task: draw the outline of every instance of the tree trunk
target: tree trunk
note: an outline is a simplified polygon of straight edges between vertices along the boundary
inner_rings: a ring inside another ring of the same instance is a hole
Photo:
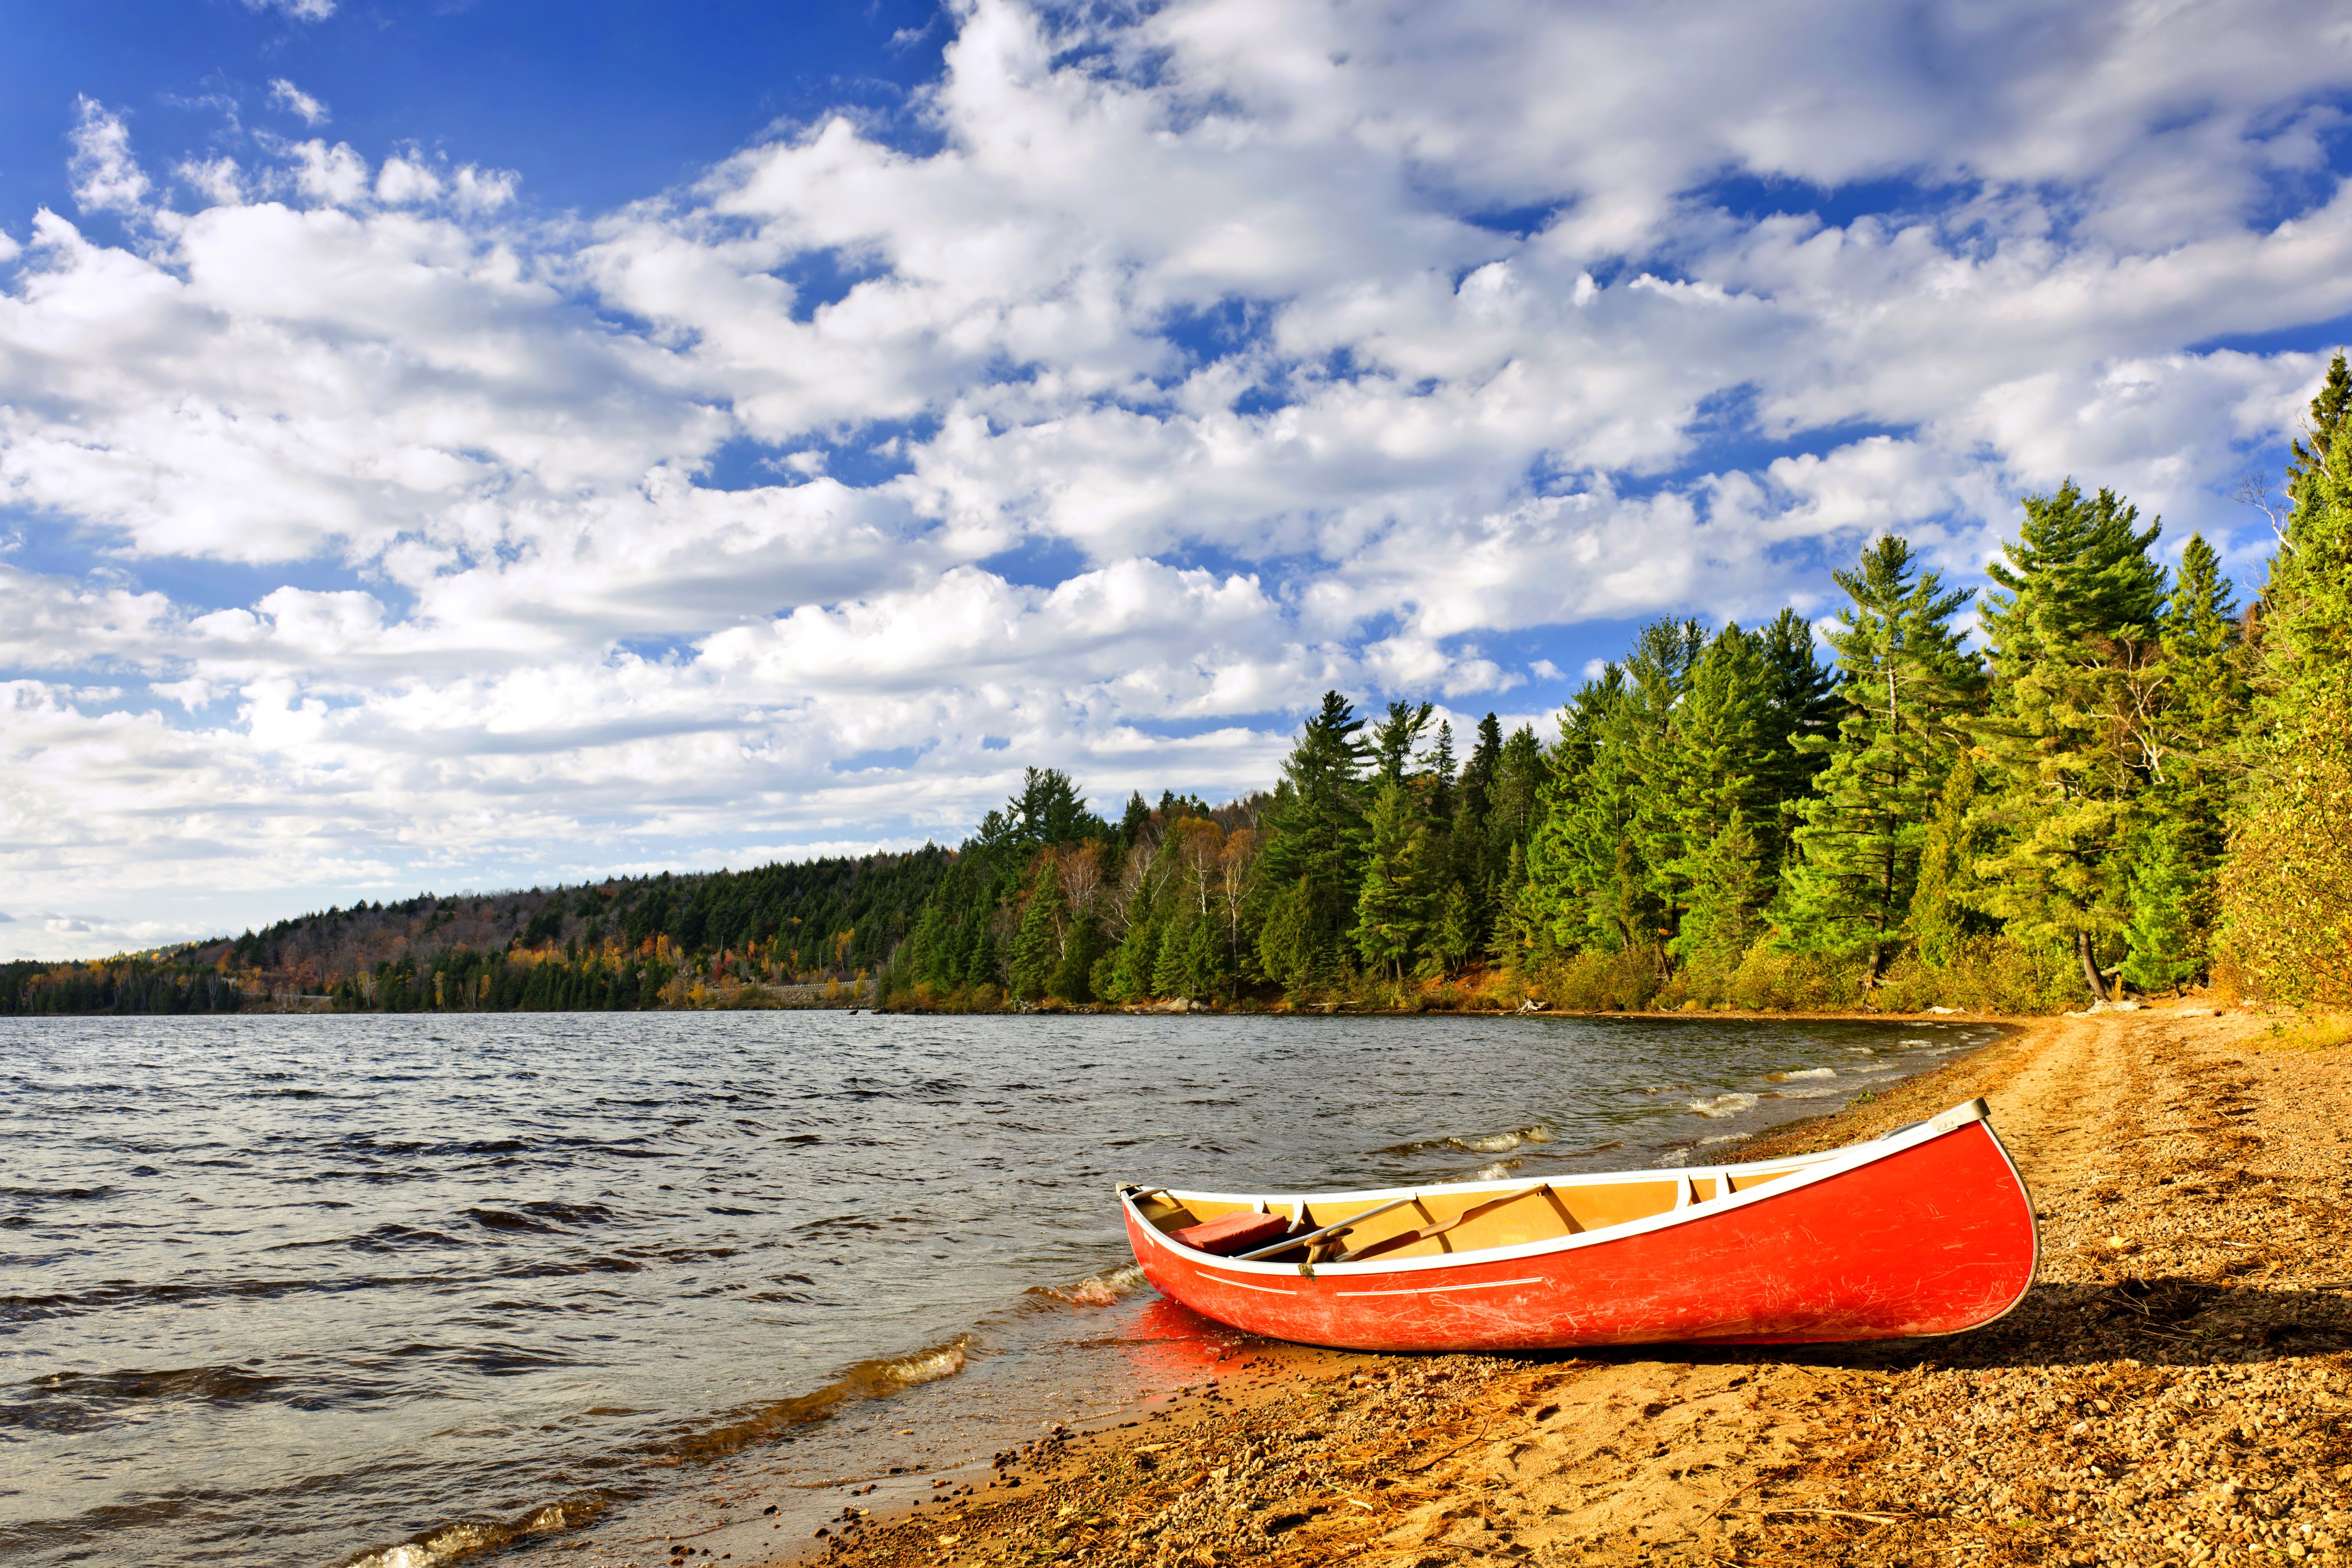
[[[2092,949],[2091,939],[2087,931],[2078,931],[2075,944],[2081,969],[2095,1002],[2105,1002],[2111,1000]]]

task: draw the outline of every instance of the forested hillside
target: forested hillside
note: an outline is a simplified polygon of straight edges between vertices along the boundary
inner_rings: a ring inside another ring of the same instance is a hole
[[[1569,701],[1551,737],[1486,719],[1460,736],[1423,700],[1362,714],[1336,691],[1306,721],[1272,791],[1225,803],[1137,792],[1111,822],[1061,772],[1041,768],[959,848],[325,910],[227,941],[100,963],[0,967],[0,1011],[215,1011],[326,995],[340,1008],[452,1010],[744,1005],[785,984],[876,980],[890,1005],[952,1008],[1178,1002],[1403,1006],[1455,1005],[2047,1008],[2212,981],[2281,1001],[2352,1003],[2352,437],[2340,438],[2352,381],[2338,355],[2298,437],[2264,590],[2242,608],[2211,547],[2193,534],[2166,568],[2159,523],[2106,489],[2028,496],[1982,599],[1924,568],[1902,537],[1882,534],[1834,579],[1845,600],[1821,635],[1791,608],[1756,628],[1662,619]]]
[[[417,897],[306,914],[239,937],[93,964],[14,964],[0,969],[0,1013],[226,1011],[325,997],[338,1009],[486,1011],[631,1008],[691,1005],[752,986],[855,982],[904,940],[953,856],[929,847],[917,852],[774,865],[741,872],[656,876],[502,894]]]

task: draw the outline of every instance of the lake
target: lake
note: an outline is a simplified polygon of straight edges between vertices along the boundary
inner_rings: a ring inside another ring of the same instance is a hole
[[[0,1019],[0,1561],[416,1566],[643,1507],[706,1467],[755,1457],[785,1487],[884,1474],[904,1402],[920,1398],[976,1454],[1124,1397],[1156,1364],[1135,1349],[1168,1330],[1130,1266],[1110,1190],[1118,1180],[1232,1189],[1365,1185],[1703,1162],[1707,1144],[1809,1113],[1993,1037],[1990,1025],[1508,1017],[938,1016],[787,1013]]]

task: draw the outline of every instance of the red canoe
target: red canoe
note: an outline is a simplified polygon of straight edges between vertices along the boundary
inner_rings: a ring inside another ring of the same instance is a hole
[[[1496,1351],[1656,1342],[1790,1343],[1952,1334],[2000,1318],[2022,1297],[2034,1277],[2039,1248],[2031,1197],[1978,1100],[1874,1142],[1820,1154],[1743,1164],[1321,1194],[1236,1195],[1122,1187],[1119,1194],[1136,1260],[1157,1290],[1200,1313],[1244,1331],[1297,1342],[1380,1352]]]

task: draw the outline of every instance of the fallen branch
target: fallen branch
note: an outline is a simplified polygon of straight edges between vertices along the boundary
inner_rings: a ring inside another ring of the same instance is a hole
[[[1477,1435],[1456,1446],[1417,1465],[1402,1467],[1402,1473],[1412,1474],[1424,1471],[1435,1464],[1454,1455],[1487,1439],[1492,1427],[1491,1424],[1483,1426]]]
[[[1729,1504],[1759,1480],[1761,1476],[1753,1476],[1743,1481],[1729,1491],[1699,1521],[1700,1525],[1710,1522],[1720,1514]]]

